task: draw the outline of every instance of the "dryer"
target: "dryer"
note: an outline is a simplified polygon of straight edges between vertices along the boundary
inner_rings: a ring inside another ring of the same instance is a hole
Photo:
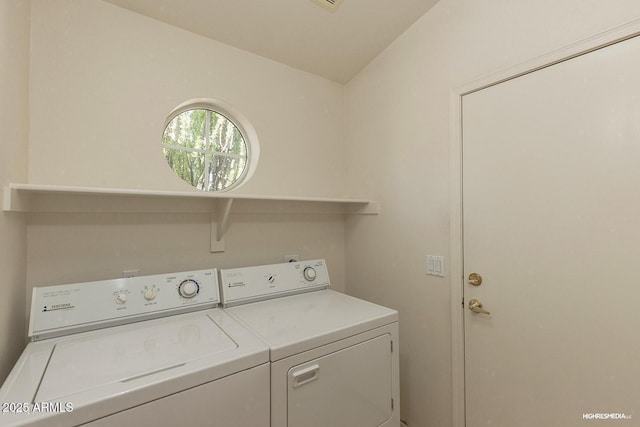
[[[221,294],[224,310],[246,327],[269,346],[271,366],[271,427],[396,427],[400,425],[399,398],[398,313],[394,310],[330,290],[330,282],[326,261],[320,260],[221,270]]]
[[[217,306],[220,301],[216,269],[168,274],[34,288],[31,307],[29,334],[32,338],[0,390],[0,425],[7,426],[139,426],[144,425],[165,426],[188,425],[269,427],[269,371],[268,348]]]

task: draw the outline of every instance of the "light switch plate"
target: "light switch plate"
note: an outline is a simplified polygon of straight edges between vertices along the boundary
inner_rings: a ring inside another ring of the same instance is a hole
[[[431,275],[441,277],[445,277],[445,261],[444,256],[427,255],[427,272],[426,270],[427,275]]]

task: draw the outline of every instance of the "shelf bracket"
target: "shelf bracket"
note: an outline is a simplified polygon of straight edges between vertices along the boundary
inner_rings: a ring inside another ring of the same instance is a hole
[[[211,252],[224,252],[225,248],[225,235],[228,226],[229,216],[231,210],[233,199],[229,198],[217,200],[216,207],[216,211],[211,218]]]

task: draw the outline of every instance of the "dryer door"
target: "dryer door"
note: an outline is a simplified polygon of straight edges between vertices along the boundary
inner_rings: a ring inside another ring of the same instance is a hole
[[[385,334],[315,359],[293,367],[288,372],[287,427],[374,427],[379,426],[392,417],[392,374],[391,335]]]

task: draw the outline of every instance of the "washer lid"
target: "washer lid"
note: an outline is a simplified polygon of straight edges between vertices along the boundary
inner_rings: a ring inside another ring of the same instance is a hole
[[[267,346],[221,309],[210,309],[72,335],[29,343],[0,389],[0,402],[25,402],[58,405],[52,411],[36,411],[8,414],[2,418],[3,425],[79,425],[192,388],[221,379],[226,379],[244,371],[266,367],[269,360],[269,351]],[[65,410],[67,403],[72,405],[72,412]],[[60,413],[56,408],[64,408]]]
[[[330,290],[323,290],[304,294],[284,297],[225,309],[267,343],[270,348],[270,359],[274,361],[382,326],[398,321],[397,311]]]
[[[35,399],[37,401],[51,401],[113,384],[125,385],[130,382],[165,371],[168,378],[172,376],[172,371],[198,359],[217,357],[236,349],[238,345],[206,314],[193,315],[179,316],[109,329],[93,333],[83,334],[59,341],[55,345]]]

